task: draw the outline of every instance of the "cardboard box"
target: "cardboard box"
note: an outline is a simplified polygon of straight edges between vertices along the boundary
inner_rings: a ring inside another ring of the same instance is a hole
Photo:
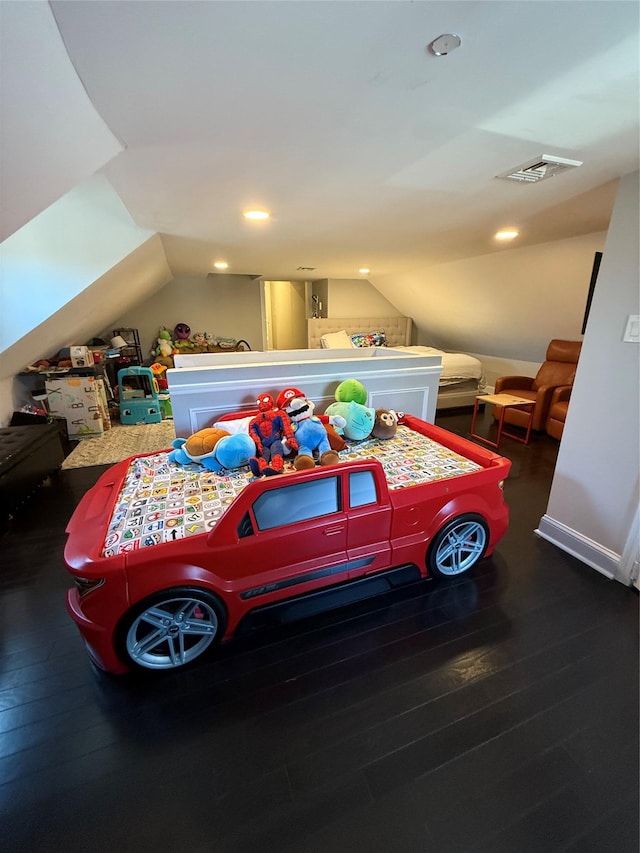
[[[68,377],[57,379],[46,379],[46,386],[51,414],[66,419],[69,438],[76,439],[102,435],[110,425],[106,396],[102,379],[91,377]]]
[[[73,367],[89,367],[94,365],[93,355],[89,348],[85,346],[70,346],[70,357]]]

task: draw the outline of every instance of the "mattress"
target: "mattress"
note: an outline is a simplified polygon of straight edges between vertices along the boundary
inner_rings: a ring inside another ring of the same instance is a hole
[[[439,355],[442,360],[443,370],[440,379],[440,387],[470,380],[475,380],[480,384],[484,386],[482,364],[477,358],[462,353],[448,352],[426,346],[399,346],[393,348],[398,350],[427,355]]]

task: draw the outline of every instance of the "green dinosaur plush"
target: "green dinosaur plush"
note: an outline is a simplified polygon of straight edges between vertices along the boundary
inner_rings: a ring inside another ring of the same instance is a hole
[[[346,422],[345,426],[339,430],[346,438],[357,441],[365,439],[371,434],[375,420],[375,409],[371,407],[367,407],[354,401],[347,402],[336,402],[329,405],[325,410],[325,414],[331,416],[338,415],[344,418]]]
[[[337,402],[355,402],[365,406],[368,397],[368,393],[365,387],[361,382],[354,378],[350,378],[342,381],[335,390],[335,398]]]

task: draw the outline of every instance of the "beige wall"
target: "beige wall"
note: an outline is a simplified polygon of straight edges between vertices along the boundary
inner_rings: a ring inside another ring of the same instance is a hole
[[[504,358],[542,363],[549,341],[554,338],[579,340],[595,250],[602,251],[606,236],[603,231],[594,234],[523,248],[517,248],[415,271],[411,275],[388,276],[372,279],[373,283],[402,313],[412,317],[417,330],[417,342],[449,350],[482,353]]]
[[[247,340],[252,349],[262,349],[261,282],[248,276],[212,274],[204,277],[190,276],[174,278],[150,298],[144,300],[125,312],[104,331],[108,332],[120,326],[137,328],[140,333],[144,359],[149,357],[151,348],[155,346],[160,327],[165,326],[172,331],[177,323],[187,323],[193,332],[208,332],[215,336]]]
[[[307,288],[305,282],[285,281],[265,281],[264,286],[269,290],[269,320],[271,327],[271,348],[276,350],[297,349],[305,349],[307,344],[307,331],[306,327],[307,307]],[[259,349],[257,340],[254,349]]]
[[[326,303],[323,307],[322,316],[339,318],[381,317],[403,314],[382,293],[367,280],[353,279],[328,279],[322,280],[323,286],[326,281],[326,299]],[[314,282],[314,292],[321,293],[317,289]]]
[[[411,276],[386,277],[371,284],[363,280],[323,280],[312,285],[326,291],[330,316],[348,316],[406,314],[413,318],[423,343],[485,356],[490,379],[502,373],[502,360],[542,363],[549,340],[554,337],[579,339],[594,252],[603,249],[605,234],[597,234],[484,256],[420,271]],[[262,349],[261,282],[245,276],[221,275],[176,278],[163,285],[171,276],[157,235],[77,297],[2,354],[0,421],[5,426],[14,407],[24,401],[11,377],[25,365],[70,343],[82,343],[96,335],[103,336],[118,326],[132,326],[140,329],[144,356],[148,358],[161,326],[187,322],[194,331],[207,331],[223,337],[245,338],[254,349]]]

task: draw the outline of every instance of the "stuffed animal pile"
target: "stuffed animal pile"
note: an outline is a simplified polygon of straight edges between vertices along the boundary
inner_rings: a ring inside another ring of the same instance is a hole
[[[240,343],[248,345],[246,341],[239,341],[235,339],[218,337],[206,331],[199,331],[192,333],[189,325],[185,323],[178,323],[172,331],[161,326],[155,346],[151,350],[151,355],[160,363],[168,367],[174,367],[173,356],[182,353],[189,354],[224,351],[234,351]]]
[[[348,379],[338,385],[335,393],[336,401],[328,406],[324,415],[314,415],[315,404],[300,390],[292,387],[282,390],[275,401],[270,393],[261,394],[256,401],[257,411],[253,416],[219,421],[213,427],[198,431],[187,439],[176,439],[168,459],[178,464],[196,463],[209,470],[216,471],[249,465],[254,477],[279,475],[285,470],[285,461],[289,459],[297,471],[339,463],[339,452],[348,446],[345,440],[361,441],[371,436],[380,439],[390,439],[395,435],[399,416],[391,410],[371,408],[365,405],[368,395],[365,387],[358,380]]]
[[[381,409],[374,409],[365,405],[368,395],[365,387],[357,379],[347,379],[339,384],[335,393],[336,402],[329,405],[325,412],[330,416],[341,416],[345,421],[342,431],[345,437],[354,441],[361,441],[371,436],[381,439],[388,439],[393,437],[397,431],[398,415],[391,410]]]

